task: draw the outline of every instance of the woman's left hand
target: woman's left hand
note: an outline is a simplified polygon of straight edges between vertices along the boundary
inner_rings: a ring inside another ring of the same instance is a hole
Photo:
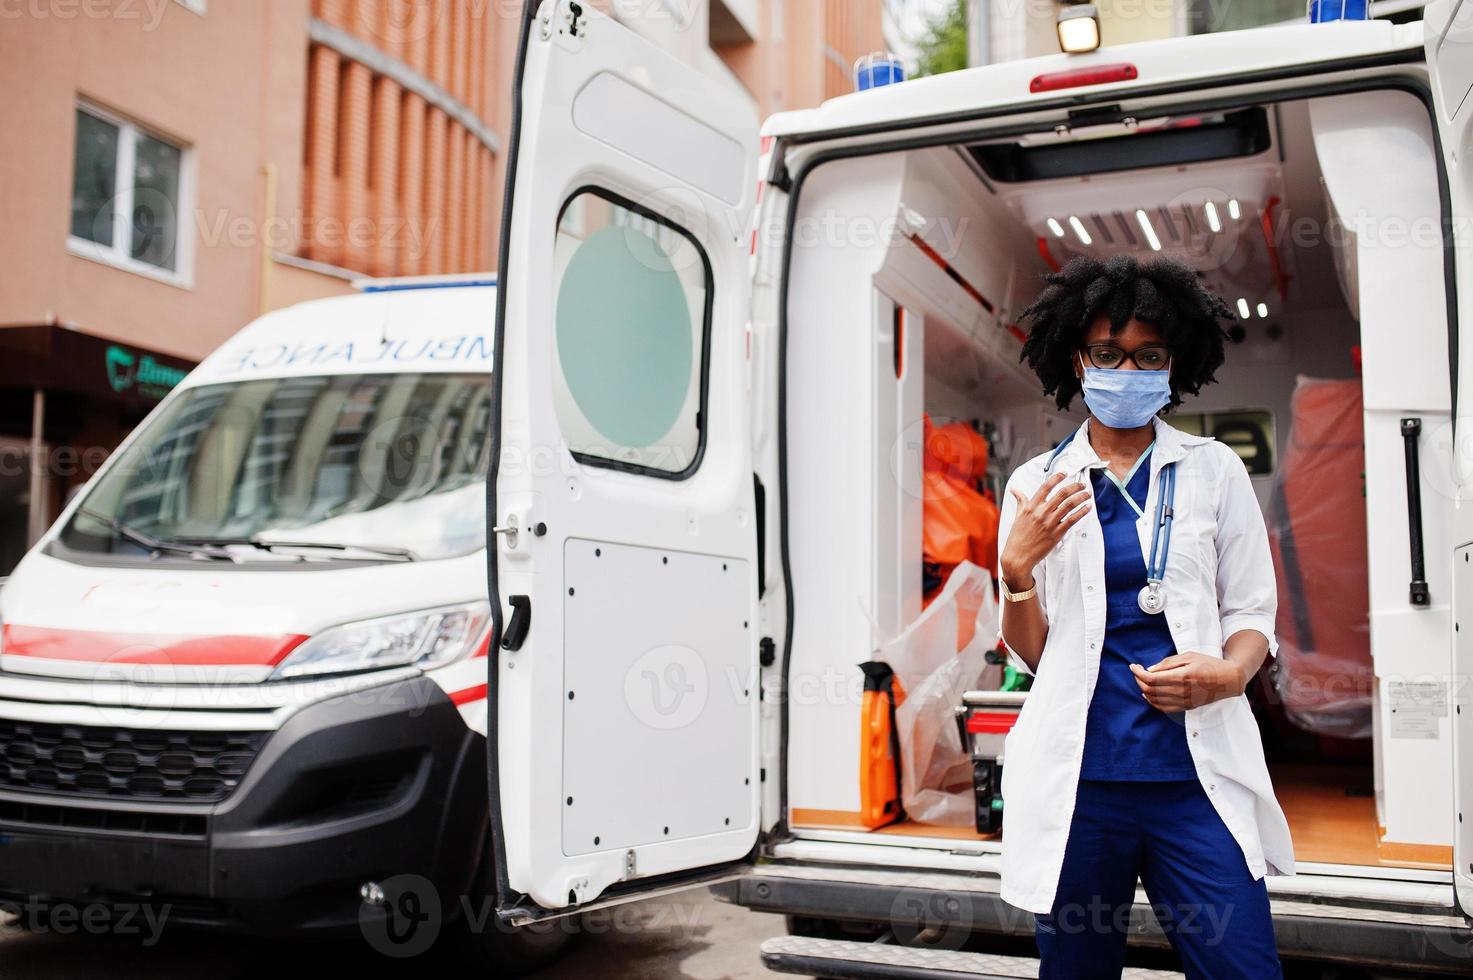
[[[1169,656],[1148,669],[1133,663],[1130,668],[1146,701],[1163,712],[1178,712],[1242,694],[1247,686],[1241,667],[1231,661],[1198,653],[1184,653]]]

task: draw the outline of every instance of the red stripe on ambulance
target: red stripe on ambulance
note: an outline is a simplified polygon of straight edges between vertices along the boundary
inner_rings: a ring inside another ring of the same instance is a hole
[[[449,696],[453,704],[458,707],[480,700],[485,699],[488,695],[489,685],[484,683],[468,688],[453,692]]]
[[[3,632],[3,654],[8,657],[28,657],[63,661],[184,666],[275,666],[309,637],[297,634],[266,636],[153,634],[63,629],[4,624]]]

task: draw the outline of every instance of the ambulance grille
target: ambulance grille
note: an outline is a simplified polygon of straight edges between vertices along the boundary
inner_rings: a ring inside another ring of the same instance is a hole
[[[266,738],[266,733],[187,732],[117,729],[0,720],[0,788],[75,797],[193,802],[217,802],[226,798],[237,786]]]

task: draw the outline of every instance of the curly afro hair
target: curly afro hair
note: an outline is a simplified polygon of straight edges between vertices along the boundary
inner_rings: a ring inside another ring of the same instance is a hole
[[[1228,336],[1220,321],[1235,316],[1224,300],[1205,289],[1194,270],[1176,259],[1156,258],[1144,263],[1124,254],[1104,261],[1087,257],[1074,257],[1059,271],[1045,275],[1046,288],[1019,316],[1031,326],[1019,360],[1026,360],[1042,382],[1044,395],[1053,395],[1060,410],[1067,410],[1080,388],[1072,362],[1090,325],[1101,315],[1109,318],[1112,335],[1119,333],[1132,318],[1157,327],[1172,350],[1171,405],[1180,405],[1182,393],[1195,394],[1206,384],[1216,381],[1214,373],[1225,361],[1224,346]]]

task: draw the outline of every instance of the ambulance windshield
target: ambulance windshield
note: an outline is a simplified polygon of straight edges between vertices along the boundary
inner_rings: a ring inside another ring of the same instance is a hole
[[[60,537],[65,549],[122,556],[241,561],[424,560],[466,554],[485,546],[484,483],[487,466],[490,376],[485,374],[408,373],[274,378],[205,386],[181,392],[92,485]]]

